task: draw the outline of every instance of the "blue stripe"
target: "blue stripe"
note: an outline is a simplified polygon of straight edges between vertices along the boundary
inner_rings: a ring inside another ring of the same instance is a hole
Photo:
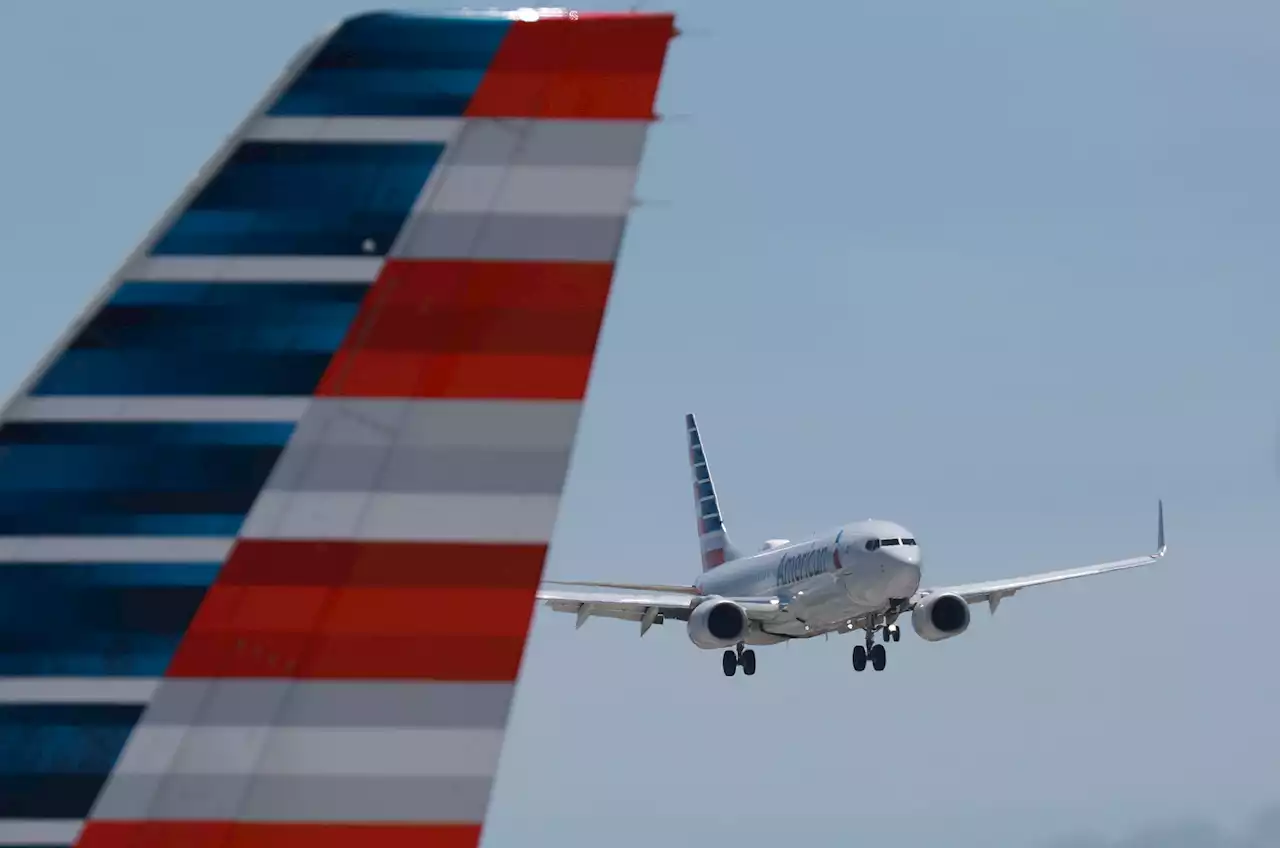
[[[162,675],[221,566],[217,563],[175,563],[171,564],[17,564],[0,567],[0,675]]]
[[[280,304],[247,308],[200,305],[134,306],[105,306],[72,341],[71,349],[160,349],[168,351],[273,351],[332,352],[338,349],[359,309],[359,303],[344,304]]]
[[[142,396],[310,396],[333,358],[331,353],[300,352],[286,353],[236,352],[203,353],[195,351],[71,349],[65,352],[45,374],[30,394],[34,396],[105,395]]]
[[[710,497],[715,494],[713,484],[710,481],[697,483],[699,498]]]
[[[375,12],[346,21],[323,46],[305,70],[271,108],[269,114],[283,116],[327,115],[364,116],[463,116],[508,31],[510,21],[500,18],[442,18]]]
[[[390,248],[443,149],[443,144],[348,144],[248,142],[242,145],[153,248],[153,255],[382,255]]]
[[[140,705],[95,704],[91,705],[41,704],[37,705],[0,705],[0,775],[106,775],[110,773],[132,729],[139,719],[144,708]]]
[[[110,304],[114,306],[149,306],[195,304],[220,307],[233,306],[255,309],[295,304],[360,304],[371,287],[366,283],[266,282],[247,282],[241,283],[211,282],[124,281],[112,296]]]
[[[107,779],[106,775],[59,774],[55,775],[0,776],[0,824],[6,819],[83,819],[88,815],[102,787]]]
[[[106,536],[229,537],[237,535],[244,522],[245,512],[238,509],[235,513],[205,514],[124,514],[107,512],[15,514],[0,515],[0,536],[54,535],[75,536]]]
[[[56,444],[12,444],[0,453],[0,503],[9,494],[21,492],[29,493],[72,494],[110,490],[162,493],[172,496],[189,493],[256,492],[263,485],[282,449],[278,446],[236,446],[161,444],[64,445]]]
[[[93,317],[37,383],[32,395],[311,395],[354,320],[369,286],[362,284],[255,284],[151,283],[126,281],[110,302]]]
[[[0,428],[0,535],[235,535],[270,474],[292,431],[292,423],[207,423],[43,422],[14,424]]]
[[[114,445],[137,446],[162,444],[171,445],[251,445],[284,447],[296,426],[293,422],[18,422],[0,426],[0,445],[32,444],[53,445]]]

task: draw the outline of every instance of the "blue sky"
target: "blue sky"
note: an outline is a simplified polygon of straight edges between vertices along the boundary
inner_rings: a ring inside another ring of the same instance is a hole
[[[1113,834],[1184,816],[1231,824],[1280,799],[1271,599],[1276,596],[1278,294],[1280,202],[1277,12],[1266,3],[820,2],[800,8],[697,1],[675,6],[689,34],[673,47],[659,104],[673,119],[654,129],[583,424],[548,574],[553,577],[687,582],[698,569],[680,416],[696,411],[730,528],[748,546],[872,515],[904,522],[922,541],[927,582],[997,577],[1145,552],[1154,541],[1155,498],[1165,497],[1172,554],[1161,568],[1022,593],[956,640],[931,646],[906,632],[883,675],[852,674],[848,638],[760,650],[756,677],[723,679],[717,654],[695,650],[678,625],[654,629],[642,642],[630,624],[538,616],[485,843],[493,848],[543,841],[625,847],[710,840],[756,848],[784,839],[892,840],[896,846],[1037,844],[1081,829]],[[0,172],[0,386],[11,391],[306,38],[360,5],[339,0],[79,3],[9,0],[0,6],[0,100],[6,111]]]

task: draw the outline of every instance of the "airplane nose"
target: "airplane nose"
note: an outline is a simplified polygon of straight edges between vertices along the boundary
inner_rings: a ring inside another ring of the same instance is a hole
[[[921,557],[918,547],[913,546],[909,547],[905,546],[887,553],[894,566],[891,570],[889,582],[889,596],[895,598],[906,598],[911,596],[918,590],[921,579]]]
[[[921,562],[921,558],[918,546],[903,546],[883,549],[895,561],[902,564],[913,567],[918,568]]]

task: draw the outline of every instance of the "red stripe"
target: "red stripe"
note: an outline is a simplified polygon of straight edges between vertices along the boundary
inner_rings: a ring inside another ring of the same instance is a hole
[[[259,848],[408,848],[474,848],[479,844],[481,829],[479,825],[421,825],[258,823],[196,821],[172,822],[153,821],[139,822],[115,822],[89,821],[76,844],[79,848]]]
[[[185,638],[167,673],[168,677],[238,677],[255,678],[425,680],[493,682],[514,682],[518,675],[526,637],[484,638],[473,636],[351,636],[337,637],[311,633],[267,634],[190,634]]]
[[[387,262],[315,392],[319,396],[557,399],[580,400],[585,394],[613,277],[612,263],[444,262],[406,260]]]
[[[246,540],[238,543],[201,605],[166,674],[176,677],[285,677],[513,681],[518,673],[546,553],[544,545],[507,545]]]
[[[262,540],[240,540],[218,575],[217,585],[253,585],[347,587],[434,587],[467,586],[534,590],[540,579],[547,550],[546,545],[447,543]]]
[[[725,563],[725,553],[723,549],[716,549],[704,552],[704,564],[708,567],[714,567]]]
[[[585,16],[578,19],[551,19],[534,22],[516,22],[511,26],[466,112],[466,117],[508,117],[570,119],[650,119],[669,42],[676,32],[672,13],[622,16]]]
[[[290,586],[214,586],[207,594],[188,631],[189,637],[235,635],[251,638],[265,634],[302,634],[316,638],[393,637],[457,635],[504,638],[521,637],[526,632],[533,599],[532,591],[520,589],[327,588]]]

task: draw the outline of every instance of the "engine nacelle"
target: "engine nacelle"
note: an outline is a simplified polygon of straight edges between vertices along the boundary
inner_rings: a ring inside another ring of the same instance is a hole
[[[948,593],[928,596],[912,610],[912,626],[918,636],[929,642],[941,641],[961,634],[969,627],[971,617],[968,603],[960,596]]]
[[[790,540],[782,539],[771,539],[766,541],[761,549],[761,552],[768,552],[785,546],[790,544]]]
[[[692,611],[687,623],[687,630],[690,640],[698,647],[704,649],[718,649],[731,647],[745,640],[748,630],[748,617],[746,611],[738,603],[722,598],[705,600]]]

